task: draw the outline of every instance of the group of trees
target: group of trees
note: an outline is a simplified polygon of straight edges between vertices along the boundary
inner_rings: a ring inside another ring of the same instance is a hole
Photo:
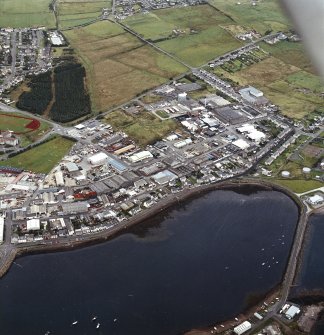
[[[50,72],[46,72],[38,75],[32,78],[28,84],[30,91],[23,92],[20,96],[17,103],[17,107],[21,109],[29,111],[34,113],[41,114],[44,112],[53,97],[52,93],[51,82],[52,81]]]
[[[54,74],[50,71],[38,75],[32,78],[28,84],[30,90],[23,92],[20,96],[16,105],[18,108],[42,115],[48,109],[52,106],[49,112],[50,118],[58,122],[69,122],[91,113],[91,107],[90,98],[85,87],[85,78],[86,74],[84,68],[81,64],[69,61],[57,66],[54,70]],[[55,96],[53,96],[52,85],[53,80],[55,87]]]
[[[86,76],[84,67],[80,64],[74,63],[66,63],[55,68],[54,72],[55,94],[55,101],[51,109],[50,114],[51,119],[58,122],[68,122],[81,117],[91,112],[90,98],[86,91],[84,83],[85,76]]]

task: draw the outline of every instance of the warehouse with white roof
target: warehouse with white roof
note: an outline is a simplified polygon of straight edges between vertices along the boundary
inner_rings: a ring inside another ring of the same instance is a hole
[[[92,164],[93,165],[99,165],[105,163],[105,162],[109,156],[103,152],[100,152],[93,155],[88,158],[88,162]]]
[[[143,151],[136,153],[128,158],[132,163],[136,163],[149,158],[152,158],[153,156],[150,151]]]
[[[40,219],[29,219],[31,220],[27,220],[27,228],[28,232],[30,230],[40,230]]]
[[[246,332],[252,328],[252,324],[250,322],[246,321],[234,328],[234,333],[238,335],[244,334]]]

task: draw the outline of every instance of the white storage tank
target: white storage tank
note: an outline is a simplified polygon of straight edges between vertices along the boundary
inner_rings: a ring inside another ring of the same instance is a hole
[[[311,169],[307,167],[305,167],[302,169],[303,173],[308,174],[311,172]]]
[[[282,171],[281,175],[283,176],[281,177],[288,178],[290,177],[290,172],[288,171]]]

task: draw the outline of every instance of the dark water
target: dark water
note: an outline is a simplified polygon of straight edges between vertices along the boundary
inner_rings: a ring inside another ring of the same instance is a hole
[[[107,243],[70,252],[28,256],[16,260],[22,267],[14,265],[6,276],[0,280],[0,335],[31,335],[44,334],[46,330],[51,330],[53,334],[116,334],[120,335],[177,334],[194,327],[202,327],[235,316],[277,284],[281,278],[285,267],[298,217],[298,210],[293,201],[279,192],[261,191],[247,195],[228,191],[213,191],[134,228],[130,231]],[[98,331],[90,321],[91,315],[97,315],[101,326]],[[76,327],[70,326],[73,320],[80,320]]]
[[[307,244],[302,261],[302,267],[297,279],[298,286],[292,291],[292,297],[305,294],[314,294],[314,296],[320,295],[320,296],[324,295],[324,219],[324,215],[312,215],[308,223],[309,227],[309,232]],[[312,331],[312,335],[324,335],[324,315],[321,321],[318,322]]]
[[[308,223],[309,227],[309,232],[307,244],[303,257],[301,270],[297,280],[299,287],[294,292],[298,292],[301,290],[323,290],[324,293],[324,242],[324,215],[312,215]]]

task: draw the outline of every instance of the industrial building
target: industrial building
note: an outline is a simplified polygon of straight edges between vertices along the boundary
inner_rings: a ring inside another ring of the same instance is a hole
[[[285,313],[286,318],[289,320],[293,319],[294,317],[300,313],[300,309],[297,306],[291,305]]]
[[[128,145],[119,149],[115,150],[114,153],[116,155],[120,155],[129,151],[133,150],[135,147],[135,145],[131,144],[129,145]]]
[[[235,141],[234,140],[233,145],[234,145],[240,149],[245,150],[243,149],[247,149],[250,146],[246,141],[242,139],[239,139]]]
[[[263,96],[263,92],[251,86],[247,87],[240,90],[239,89],[239,94],[241,95],[243,99],[250,103],[257,105],[262,105],[268,103],[268,99],[267,99]]]
[[[104,152],[100,152],[96,154],[91,156],[88,158],[88,162],[92,164],[93,165],[98,165],[103,164],[107,159],[108,157]]]
[[[187,145],[192,143],[192,140],[189,138],[187,138],[187,139],[179,141],[175,143],[174,144],[175,147],[178,148],[178,149],[183,147]]]
[[[136,163],[149,158],[153,158],[153,156],[150,151],[141,151],[129,157],[129,159],[132,163]]]
[[[177,178],[177,175],[168,170],[164,170],[152,176],[153,180],[158,184],[161,185],[166,184],[173,180]]]
[[[55,174],[55,181],[57,186],[63,186],[65,185],[64,180],[63,174],[62,171],[57,171]]]
[[[88,203],[84,201],[79,201],[81,202],[63,203],[62,204],[62,209],[64,214],[77,213],[84,213],[88,211],[88,207],[89,205]]]
[[[248,120],[247,115],[243,112],[239,110],[237,110],[229,106],[225,106],[227,107],[216,108],[214,111],[216,115],[217,118],[221,121],[226,124],[237,124],[245,122]]]
[[[252,324],[250,322],[246,321],[234,328],[234,333],[238,335],[244,334],[246,332],[252,328]]]
[[[320,195],[316,194],[312,196],[311,195],[308,199],[308,202],[312,205],[316,205],[320,204],[324,202],[324,197]]]
[[[126,171],[128,169],[126,165],[119,160],[115,159],[111,157],[108,157],[107,162],[110,166],[120,173]]]
[[[28,232],[30,230],[40,230],[40,219],[29,219],[31,220],[27,220],[27,228]]]

